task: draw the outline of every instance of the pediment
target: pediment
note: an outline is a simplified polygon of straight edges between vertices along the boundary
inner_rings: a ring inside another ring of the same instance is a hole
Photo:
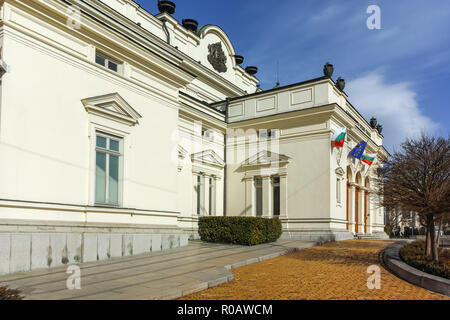
[[[211,150],[207,150],[193,154],[191,154],[191,161],[194,163],[200,163],[207,164],[223,168],[225,165],[224,160],[219,156],[214,151],[210,149]]]
[[[185,159],[185,158],[188,153],[188,151],[180,145],[178,145],[178,158],[182,160]]]
[[[141,117],[141,115],[134,109],[117,93],[114,93],[105,95],[88,98],[81,100],[82,103],[88,113],[90,113],[117,121],[125,123],[131,126],[138,124]]]
[[[275,163],[280,164],[287,164],[289,161],[290,157],[289,157],[285,155],[265,150],[262,151],[252,156],[245,160],[242,164],[242,166],[261,166],[270,165]]]

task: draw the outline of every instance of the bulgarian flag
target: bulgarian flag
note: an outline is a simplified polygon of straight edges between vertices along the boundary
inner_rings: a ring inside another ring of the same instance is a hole
[[[373,162],[376,157],[376,154],[368,154],[364,153],[361,158],[361,161],[369,165],[370,166]]]
[[[338,148],[342,148],[344,144],[345,140],[345,139],[347,128],[345,127],[341,128],[338,128],[334,133],[332,137],[332,146]]]

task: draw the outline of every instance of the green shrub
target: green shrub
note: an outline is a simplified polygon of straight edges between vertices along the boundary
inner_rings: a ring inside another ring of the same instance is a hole
[[[0,286],[0,300],[21,300],[24,298],[20,295],[20,291],[15,289],[12,289],[5,287]]]
[[[198,223],[200,236],[202,241],[211,242],[247,245],[254,245],[276,241],[281,236],[282,230],[280,219],[274,218],[248,217],[235,217],[229,216],[223,217],[200,217]]]
[[[416,241],[407,245],[400,249],[400,256],[405,262],[413,267],[418,269],[424,272],[445,278],[450,279],[450,254],[448,250],[439,249],[439,262],[437,262],[427,259],[425,255],[425,241]]]

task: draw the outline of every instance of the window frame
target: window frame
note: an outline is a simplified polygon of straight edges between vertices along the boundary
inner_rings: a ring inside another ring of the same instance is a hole
[[[210,216],[215,216],[216,214],[216,181],[215,177],[211,176],[209,176],[209,208],[208,212]]]
[[[278,176],[273,176],[271,177],[272,187],[272,194],[273,212],[273,216],[275,217],[279,217],[281,214],[281,178]],[[278,212],[276,215],[276,210],[275,191],[277,187],[278,189]],[[278,182],[276,182],[276,179],[278,179]]]
[[[214,138],[214,131],[210,129],[204,128],[203,127],[201,133],[202,139],[203,139],[209,142],[213,142]]]
[[[255,217],[259,217],[263,216],[264,205],[263,194],[263,178],[255,175],[254,180],[255,198]],[[259,202],[258,195],[262,196]],[[258,212],[258,209],[260,205],[260,212]],[[260,183],[257,182],[260,181]]]
[[[120,74],[122,74],[122,70],[123,62],[119,62],[121,61],[104,53],[100,51],[96,50],[95,55],[95,61],[96,65],[103,67],[103,68],[115,73]],[[109,68],[109,62],[111,62],[117,65],[117,70],[112,70],[114,69]],[[97,62],[97,57],[100,57],[104,59],[105,60],[105,64],[104,65]]]
[[[204,196],[204,188],[205,180],[203,175],[201,174],[195,174],[196,183],[195,187],[196,187],[195,191],[196,193],[196,211],[197,216],[201,216],[202,214],[202,207],[204,208],[205,203],[203,202],[205,201]]]
[[[278,129],[259,129],[258,132],[258,138],[264,140],[264,139],[268,140],[275,139],[279,138],[280,132],[280,130]]]
[[[97,206],[119,207],[122,205],[122,201],[123,177],[123,149],[124,141],[123,137],[117,136],[100,131],[95,130],[94,147],[94,205]],[[96,192],[97,188],[97,178],[96,180],[97,169],[96,162],[98,153],[106,154],[105,169],[105,202],[98,201]],[[111,203],[109,200],[109,186],[110,160],[110,156],[116,156],[118,159],[118,178],[117,203]],[[97,146],[97,137],[101,137],[106,139],[106,148],[101,147]],[[119,145],[118,151],[112,150],[110,148],[111,140],[117,141]]]

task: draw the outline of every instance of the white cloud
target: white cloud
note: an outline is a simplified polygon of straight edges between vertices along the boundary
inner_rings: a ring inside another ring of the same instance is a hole
[[[368,121],[373,115],[383,127],[384,145],[389,149],[398,148],[400,144],[405,138],[417,136],[422,131],[431,132],[440,126],[422,113],[416,100],[417,93],[411,89],[410,83],[404,82],[392,84],[386,83],[382,72],[375,71],[349,82],[346,90],[352,103]]]
[[[340,5],[332,5],[327,7],[321,11],[315,14],[312,11],[310,21],[315,23],[318,22],[322,22],[331,18],[337,15],[341,12],[343,11],[343,7]]]

